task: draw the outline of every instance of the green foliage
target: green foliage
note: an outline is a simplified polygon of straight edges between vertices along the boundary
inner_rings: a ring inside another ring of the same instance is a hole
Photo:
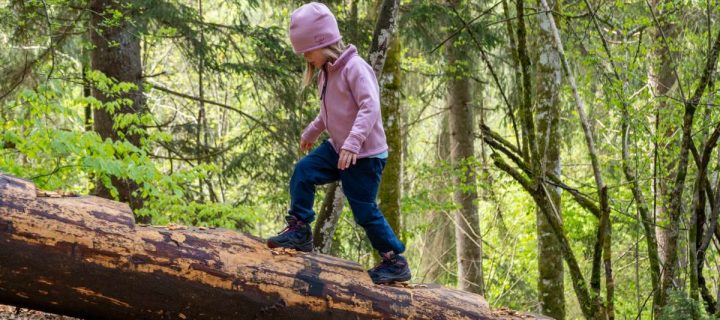
[[[153,142],[169,141],[170,137],[160,132],[151,132],[144,140],[146,144],[138,147],[123,139],[115,141],[101,139],[97,132],[81,130],[84,121],[77,111],[89,105],[95,108],[104,108],[111,112],[124,102],[114,101],[103,104],[90,97],[73,97],[53,86],[41,86],[36,90],[23,90],[15,99],[4,106],[5,113],[13,116],[0,127],[0,171],[33,180],[42,189],[54,190],[58,189],[78,193],[88,193],[94,179],[105,185],[115,197],[117,192],[110,182],[111,177],[132,180],[142,186],[138,191],[146,200],[145,207],[138,211],[137,216],[150,215],[156,223],[180,222],[188,224],[247,229],[258,217],[252,207],[217,203],[199,203],[187,197],[187,185],[218,170],[217,166],[210,164],[198,166],[185,170],[165,172],[153,160],[149,151]],[[115,125],[122,127],[146,123],[148,117],[139,117],[135,114],[118,114]],[[132,84],[106,84],[107,92],[123,92],[132,88]],[[99,82],[112,82],[102,76],[95,74],[90,77]]]
[[[444,5],[431,1],[417,1],[408,6],[408,11],[403,13],[400,18],[400,24],[405,26],[401,35],[405,37],[406,41],[418,46],[424,51],[428,52],[437,49],[438,45],[452,37],[456,38],[457,46],[472,47],[476,49],[466,50],[468,54],[475,55],[480,54],[477,45],[483,46],[483,50],[489,50],[499,42],[495,32],[489,29],[491,22],[485,17],[481,16],[465,7],[453,9],[450,5]],[[426,21],[434,21],[437,28],[430,28]]]
[[[661,309],[659,320],[678,320],[682,319],[705,320],[710,320],[717,319],[716,317],[707,314],[702,303],[689,297],[685,291],[681,290],[671,290],[668,294],[668,303]]]
[[[295,162],[303,156],[297,150],[301,130],[319,113],[317,89],[300,87],[304,59],[293,52],[286,35],[290,12],[304,1],[199,1],[138,0],[104,10],[103,28],[129,23],[142,38],[143,90],[147,113],[125,112],[132,101],[122,97],[139,89],[139,84],[118,82],[92,70],[87,1],[48,0],[44,1],[11,1],[0,5],[0,171],[30,179],[41,188],[87,194],[100,182],[117,196],[110,179],[131,180],[139,184],[145,207],[136,212],[158,224],[175,223],[241,229],[263,237],[281,230],[289,201],[287,184]],[[403,160],[402,234],[413,271],[421,269],[425,236],[439,227],[432,217],[452,219],[458,206],[452,196],[455,190],[478,191],[487,300],[493,305],[538,312],[536,206],[527,192],[486,158],[493,149],[476,139],[477,155],[456,169],[441,160],[447,151],[440,138],[446,111],[446,76],[470,77],[475,90],[471,107],[484,112],[482,121],[513,143],[517,140],[501,90],[505,92],[517,118],[514,64],[507,21],[517,27],[513,1],[507,1],[510,11],[505,13],[500,2],[487,13],[490,3],[464,1],[454,11],[447,2],[418,0],[401,2],[399,28],[403,49],[401,56],[403,130],[407,151]],[[654,10],[661,22],[677,26],[665,45],[645,1],[616,1],[593,5],[604,37],[597,33],[585,2],[568,3],[555,15],[581,98],[585,102],[610,198],[616,318],[651,318],[652,291],[644,233],[637,217],[637,205],[622,168],[621,118],[624,106],[628,107],[631,166],[651,207],[663,205],[656,193],[661,183],[673,183],[683,114],[681,85],[686,99],[692,93],[716,30],[717,2],[662,1]],[[558,95],[563,104],[559,124],[561,152],[561,180],[593,201],[598,201],[587,150],[570,88],[564,85]],[[564,229],[583,273],[588,279],[599,220],[578,204],[568,192],[563,192],[561,206]],[[344,40],[367,52],[377,14],[377,1],[336,1],[326,2],[336,15]],[[332,254],[371,266],[374,262],[373,251],[361,227],[356,225],[346,204],[334,238]],[[692,137],[698,150],[720,119],[715,107],[720,104],[717,84],[704,97],[695,117]],[[706,318],[702,305],[675,291],[662,315],[667,319]],[[667,93],[653,92],[649,75],[661,65],[660,52],[669,46],[670,76],[680,78]],[[117,141],[103,140],[93,130],[88,110],[106,110],[113,115]],[[686,254],[688,217],[697,172],[690,157],[681,223],[681,254]],[[457,281],[454,246],[432,258],[443,260],[438,282],[453,287]],[[525,0],[530,57],[535,60],[533,38],[538,29],[536,4]],[[445,62],[443,41],[462,28],[453,41],[467,55],[451,66]],[[710,245],[705,272],[710,292],[717,292],[717,249]],[[565,289],[569,320],[582,317],[566,270]],[[450,183],[470,168],[478,172],[478,186]],[[501,82],[497,87],[479,53],[478,41]],[[91,96],[90,86],[112,98],[104,104]],[[124,134],[142,136],[140,145],[133,145]],[[710,172],[717,172],[717,153],[712,153]],[[316,208],[324,195],[324,188],[319,188]],[[602,40],[606,41],[612,54],[608,57]],[[688,268],[679,266],[681,280]],[[462,19],[472,24],[464,30]]]

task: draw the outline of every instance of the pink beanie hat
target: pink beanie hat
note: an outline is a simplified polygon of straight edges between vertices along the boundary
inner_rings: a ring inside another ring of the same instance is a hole
[[[335,17],[325,5],[316,2],[312,2],[304,5],[297,9],[291,14],[289,30],[289,34],[292,45],[296,53],[303,53],[330,45],[339,41],[341,37]]]

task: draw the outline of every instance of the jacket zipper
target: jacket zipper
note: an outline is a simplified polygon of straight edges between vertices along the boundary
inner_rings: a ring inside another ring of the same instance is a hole
[[[325,98],[328,80],[328,73],[326,67],[326,65],[323,65],[322,69],[324,77],[323,85],[320,100],[321,98],[323,108],[325,112],[325,123],[326,129],[329,133],[329,122],[328,124],[329,115],[327,111],[326,103],[325,102]]]

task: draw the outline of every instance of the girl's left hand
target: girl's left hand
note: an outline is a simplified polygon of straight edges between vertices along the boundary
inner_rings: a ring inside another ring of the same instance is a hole
[[[343,170],[347,168],[351,165],[352,165],[356,164],[357,158],[357,154],[356,154],[344,149],[342,149],[339,155],[338,168],[338,169]]]

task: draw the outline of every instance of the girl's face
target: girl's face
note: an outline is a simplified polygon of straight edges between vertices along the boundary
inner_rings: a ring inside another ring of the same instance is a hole
[[[323,48],[319,48],[319,49],[312,50],[304,53],[304,57],[306,61],[312,64],[317,68],[320,69],[327,62],[327,58],[325,54],[323,52]]]

